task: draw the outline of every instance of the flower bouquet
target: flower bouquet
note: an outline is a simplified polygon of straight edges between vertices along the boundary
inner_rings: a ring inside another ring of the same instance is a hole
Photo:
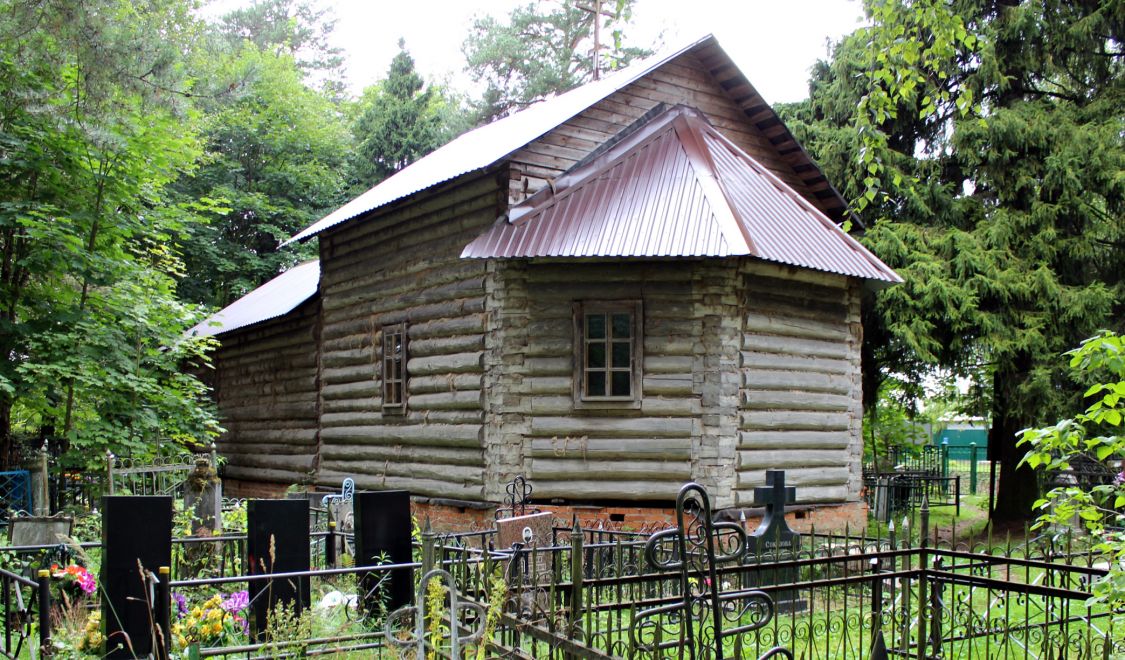
[[[180,648],[221,646],[239,642],[246,633],[248,625],[245,616],[245,610],[248,605],[248,595],[246,591],[238,591],[225,598],[223,594],[216,594],[198,606],[189,608],[186,598],[181,594],[173,594],[178,620],[172,627],[174,639]]]

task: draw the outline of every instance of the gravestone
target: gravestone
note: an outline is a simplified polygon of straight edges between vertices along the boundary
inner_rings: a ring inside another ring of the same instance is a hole
[[[412,562],[412,521],[410,511],[410,493],[402,490],[355,493],[353,500],[355,528],[355,566],[372,566],[380,563],[403,564]],[[361,578],[364,605],[370,612],[380,606],[380,596],[386,596],[386,609],[391,610],[411,604],[413,595],[413,569],[399,569],[390,572],[390,584],[381,595],[376,593],[380,575],[373,573],[364,574]]]
[[[515,568],[524,582],[534,582],[544,583],[550,579],[550,558],[547,552],[536,554],[534,568],[531,564],[532,549],[550,547],[552,542],[553,513],[545,512],[500,519],[496,521],[496,549],[500,551],[515,549],[519,551]]]
[[[321,500],[321,506],[327,510],[330,521],[336,522],[336,531],[339,536],[335,539],[337,544],[337,557],[342,551],[354,557],[354,533],[355,529],[354,516],[354,503],[355,487],[354,480],[349,477],[343,479],[340,493],[324,495]]]
[[[250,575],[307,571],[310,567],[309,500],[286,499],[282,500],[250,500],[247,505],[247,568]],[[293,608],[295,614],[299,614],[308,606],[310,597],[310,583],[307,577],[251,581],[248,585],[249,599],[252,604],[250,615],[251,633],[254,640],[261,641],[268,624],[269,612],[279,605]]]
[[[766,470],[766,486],[754,489],[754,504],[765,507],[765,513],[758,528],[747,536],[747,563],[757,562],[765,566],[777,560],[795,559],[801,536],[789,528],[785,519],[785,505],[796,501],[795,487],[785,487],[785,470]],[[792,568],[769,569],[764,568],[748,575],[753,582],[747,586],[753,587],[793,582],[797,580],[797,571]],[[802,611],[808,604],[798,598],[796,590],[785,590],[772,593],[778,612]]]
[[[212,534],[219,535],[222,531],[222,487],[216,471],[209,459],[205,457],[195,459],[194,467],[186,479],[184,491],[184,501],[185,509],[192,512],[191,528],[193,537],[202,531],[204,535]]]
[[[106,658],[126,658],[145,657],[156,650],[149,601],[149,590],[140,569],[156,574],[161,566],[171,566],[172,498],[165,496],[104,496],[102,502],[102,558],[99,587],[101,591],[103,632],[106,638]]]
[[[70,536],[73,522],[71,517],[26,516],[9,519],[9,546],[54,545],[66,543]]]

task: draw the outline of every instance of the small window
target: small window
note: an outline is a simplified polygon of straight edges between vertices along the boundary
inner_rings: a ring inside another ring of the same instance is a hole
[[[383,369],[382,385],[383,411],[389,413],[401,413],[405,411],[406,401],[406,378],[405,367],[407,359],[407,339],[405,323],[384,326],[383,331],[382,361]]]
[[[576,361],[575,378],[576,402],[617,402],[634,403],[640,401],[641,325],[640,303],[635,302],[617,303],[581,303],[576,305],[575,321],[576,329]]]

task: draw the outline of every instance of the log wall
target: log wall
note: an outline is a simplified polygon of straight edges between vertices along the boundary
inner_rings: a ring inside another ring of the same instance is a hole
[[[486,261],[460,259],[460,250],[502,214],[506,200],[506,172],[492,171],[483,175],[460,177],[439,190],[400,203],[364,221],[347,223],[320,238],[322,273],[321,444],[318,483],[337,486],[346,475],[354,477],[359,488],[404,488],[417,495],[475,501],[482,499],[484,458],[482,447]],[[405,415],[382,412],[381,358],[383,326],[405,321],[408,327],[407,406]]]
[[[221,335],[221,346],[214,355],[214,394],[221,424],[226,430],[217,442],[218,451],[227,461],[223,474],[229,478],[288,485],[308,481],[314,468],[317,442],[317,389],[318,303],[314,298],[283,317]]]
[[[796,172],[790,158],[781,155],[765,134],[749,121],[744,111],[724,90],[694,54],[687,53],[616,92],[514,153],[512,157],[509,186],[511,202],[516,203],[544,187],[549,179],[556,178],[597,147],[620,132],[661,102],[668,106],[683,104],[701,110],[716,128],[814,204],[820,205],[821,201]]]
[[[856,280],[829,274],[746,261],[741,269],[744,324],[741,339],[740,400],[736,455],[735,503],[743,507],[753,504],[753,487],[764,486],[766,468],[786,469],[788,485],[797,486],[798,502],[833,502],[857,500],[861,484],[862,414],[860,359],[861,329],[859,284]]]
[[[733,478],[734,443],[729,441],[726,455],[720,453],[718,437],[735,437],[738,416],[738,321],[735,262],[659,261],[506,262],[494,264],[489,299],[488,399],[489,403],[488,492],[491,499],[502,498],[504,481],[523,473],[534,483],[536,498],[559,498],[571,501],[672,501],[682,483],[694,478],[713,488],[725,487],[728,501]],[[640,406],[576,406],[573,392],[575,356],[573,302],[642,301],[643,369]]]

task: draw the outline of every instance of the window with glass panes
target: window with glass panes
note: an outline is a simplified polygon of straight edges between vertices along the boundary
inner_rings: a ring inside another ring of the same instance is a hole
[[[404,367],[406,363],[406,327],[404,323],[383,327],[383,355],[382,359],[383,369],[382,387],[383,401],[382,406],[385,412],[400,412],[405,409],[406,397],[406,379]]]
[[[635,304],[603,305],[587,303],[581,306],[578,318],[581,336],[580,347],[580,396],[582,400],[618,400],[629,401],[637,398],[637,334],[639,306]]]

